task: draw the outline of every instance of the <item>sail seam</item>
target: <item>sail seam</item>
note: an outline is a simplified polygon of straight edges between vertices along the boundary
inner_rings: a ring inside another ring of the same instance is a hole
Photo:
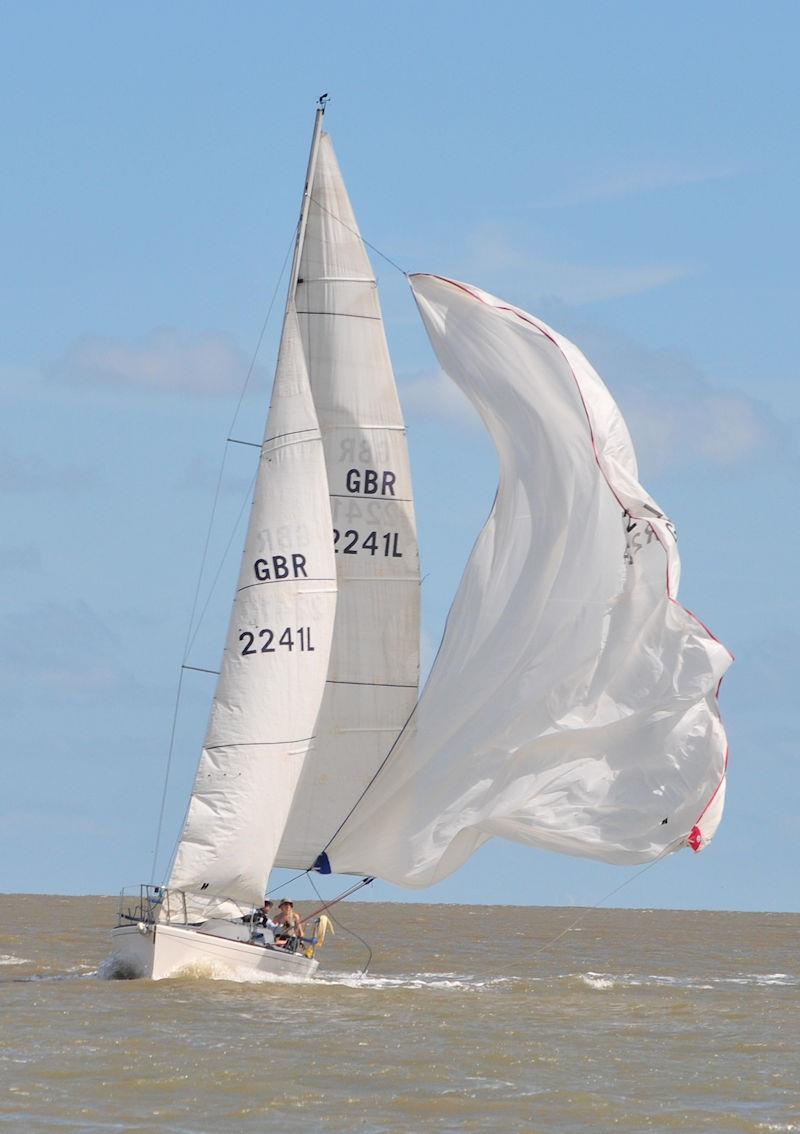
[[[347,574],[340,577],[349,583],[354,582],[386,583],[413,582],[415,586],[419,586],[419,580],[415,575],[407,576],[388,576],[384,575],[378,576],[359,576]]]
[[[288,441],[275,445],[268,449],[266,447],[266,442],[262,448],[262,457],[267,457],[271,454],[276,452],[281,449],[311,442],[321,441],[321,433],[316,436],[301,438],[294,440]]]
[[[262,580],[252,584],[248,584],[237,589],[237,594],[246,589],[250,589],[261,586],[279,583],[297,583],[298,579],[276,579]],[[338,579],[325,577],[323,578],[304,578],[302,582],[326,582],[335,583]],[[321,593],[319,592],[308,592],[311,593]]]
[[[418,683],[409,684],[351,681],[336,679],[328,679],[325,684],[336,684],[377,688],[390,688],[413,689],[418,688]]]
[[[354,494],[350,493],[344,494],[330,493],[331,498],[344,499],[366,500],[377,503],[413,503],[412,498],[401,498],[392,496],[382,497],[377,497],[373,495]]]
[[[368,283],[375,284],[377,280],[373,277],[343,277],[325,276],[323,277],[305,277],[297,283],[306,284],[324,282],[341,282]]]
[[[324,311],[296,310],[298,315],[311,315],[320,316],[343,317],[382,322],[382,316],[372,316],[356,313]]]
[[[249,746],[262,746],[307,743],[317,738],[314,736],[307,738],[302,738],[290,740],[266,741],[240,742],[233,742],[211,746],[204,746],[204,751],[211,751],[225,748],[229,748]]]
[[[357,427],[357,431],[377,431],[382,430],[391,431],[406,432],[405,425],[362,425],[360,422]],[[354,427],[352,423],[344,424],[326,424],[321,428],[323,434],[332,430],[348,430],[353,431]]]
[[[311,433],[321,437],[320,428],[308,427],[310,428],[299,430],[286,432],[286,433],[275,435],[269,438],[265,438],[260,447],[264,447],[274,441],[287,437],[297,435],[301,433]]]

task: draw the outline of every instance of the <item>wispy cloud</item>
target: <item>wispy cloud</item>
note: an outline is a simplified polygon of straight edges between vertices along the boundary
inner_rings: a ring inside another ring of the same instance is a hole
[[[472,234],[469,251],[465,264],[465,278],[480,278],[491,287],[493,278],[501,281],[507,295],[510,287],[517,293],[554,296],[565,303],[580,305],[644,293],[696,274],[699,266],[688,263],[658,263],[627,265],[580,263],[536,257],[522,244],[502,228],[493,225],[483,227]]]
[[[651,475],[672,468],[708,468],[727,469],[785,454],[791,448],[791,431],[765,403],[708,375],[689,358],[675,352],[653,351],[618,332],[581,321],[559,304],[544,316],[579,345],[611,390],[628,422],[644,474]]]
[[[82,697],[129,687],[133,682],[120,659],[125,657],[124,647],[96,613],[83,601],[68,603],[47,602],[8,612],[0,620],[0,630],[7,645],[0,662],[0,677],[7,687],[43,688],[53,695]],[[46,627],[48,648],[44,650],[39,636],[31,631],[31,627]]]
[[[629,425],[644,474],[653,475],[673,467],[730,469],[788,451],[790,431],[764,403],[738,390],[715,384],[689,360],[678,355],[649,350],[618,333],[578,322],[565,306],[559,305],[545,318],[580,347],[611,389]],[[457,429],[470,430],[480,427],[480,420],[470,403],[443,371],[437,370],[400,379],[400,393],[407,416],[443,421]]]
[[[0,455],[0,491],[24,493],[28,492],[71,493],[95,487],[99,480],[99,473],[87,466],[70,465],[58,468],[48,460],[19,455],[7,450]]]
[[[44,561],[41,549],[32,543],[25,544],[12,544],[0,545],[0,576],[13,576],[20,572],[27,574],[38,574],[43,571]]]
[[[597,201],[608,200],[714,182],[735,176],[736,170],[729,166],[698,165],[694,166],[658,161],[632,165],[621,161],[616,163],[613,171],[572,171],[569,178],[563,178],[567,188],[556,190],[531,202],[533,206],[542,208],[581,205]]]
[[[201,491],[207,495],[215,490],[219,476],[219,463],[204,455],[195,454],[174,482],[174,487],[180,491]],[[220,487],[220,492],[239,498],[251,495],[258,465],[259,449],[249,447],[247,452],[251,454],[252,472],[248,475],[229,474],[223,477]]]
[[[438,369],[407,377],[399,376],[399,388],[404,411],[410,418],[417,417],[449,421],[466,428],[480,428],[480,418],[468,399],[442,369]]]
[[[70,384],[90,385],[114,389],[125,387],[204,395],[230,394],[240,389],[247,373],[249,361],[229,336],[215,333],[189,334],[170,328],[158,328],[137,341],[125,341],[105,337],[83,336],[62,357],[46,369],[50,379]]]

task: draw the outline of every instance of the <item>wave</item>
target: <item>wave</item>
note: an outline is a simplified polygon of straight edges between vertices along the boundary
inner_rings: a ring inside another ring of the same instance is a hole
[[[566,975],[566,979],[576,979],[586,986],[599,990],[606,990],[616,987],[668,987],[691,990],[713,990],[729,985],[759,987],[793,987],[800,986],[800,976],[786,973],[743,973],[735,976],[705,977],[674,976],[661,974],[607,973],[590,972]]]

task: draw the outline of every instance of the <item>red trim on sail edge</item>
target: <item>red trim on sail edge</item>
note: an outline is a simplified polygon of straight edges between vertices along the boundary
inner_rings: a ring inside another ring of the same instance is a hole
[[[591,419],[579,380],[567,356],[546,326],[542,326],[537,318],[511,305],[503,304],[490,304],[467,285],[455,280],[432,273],[414,273],[408,276],[410,281],[421,276],[437,280],[460,290],[477,301],[495,310],[506,311],[532,326],[558,349],[570,371],[586,416],[595,462],[610,491],[624,512],[627,510],[602,466]],[[654,527],[653,531],[667,558],[667,569],[665,573],[665,588],[668,600],[676,605],[700,626],[710,639],[723,647],[733,661],[735,656],[713,633],[698,616],[672,595],[669,580],[669,555],[666,547]],[[722,776],[686,839],[687,844],[695,853],[701,850],[704,842],[699,825],[722,787],[727,774],[729,750],[726,746]],[[724,676],[719,680],[714,697],[718,718],[722,724],[722,716],[719,704],[719,694]]]

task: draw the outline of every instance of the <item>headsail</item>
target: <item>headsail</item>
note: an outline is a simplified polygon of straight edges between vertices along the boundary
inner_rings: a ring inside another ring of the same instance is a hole
[[[276,864],[296,868],[311,867],[386,756],[411,713],[417,697],[419,666],[419,563],[405,429],[388,352],[375,280],[328,135],[322,135],[318,149],[296,295],[299,324],[324,445],[330,490],[339,591],[335,629],[327,687],[317,727],[315,745],[306,762]]]
[[[294,304],[289,301],[240,575],[208,731],[180,844],[168,886],[259,905],[314,730],[327,672],[336,600],[336,569],[330,535],[330,507],[322,441],[310,389]]]
[[[640,484],[629,433],[607,389],[578,349],[535,318],[475,288],[432,276],[414,276],[411,286],[441,365],[471,399],[494,440],[501,467],[495,505],[470,557],[450,614],[441,649],[415,714],[415,732],[407,732],[327,853],[335,871],[370,873],[403,885],[427,886],[455,870],[485,839],[495,835],[549,849],[621,864],[640,863],[687,844],[697,849],[711,839],[722,812],[727,746],[715,696],[731,655],[676,599],[679,564],[674,528]]]

